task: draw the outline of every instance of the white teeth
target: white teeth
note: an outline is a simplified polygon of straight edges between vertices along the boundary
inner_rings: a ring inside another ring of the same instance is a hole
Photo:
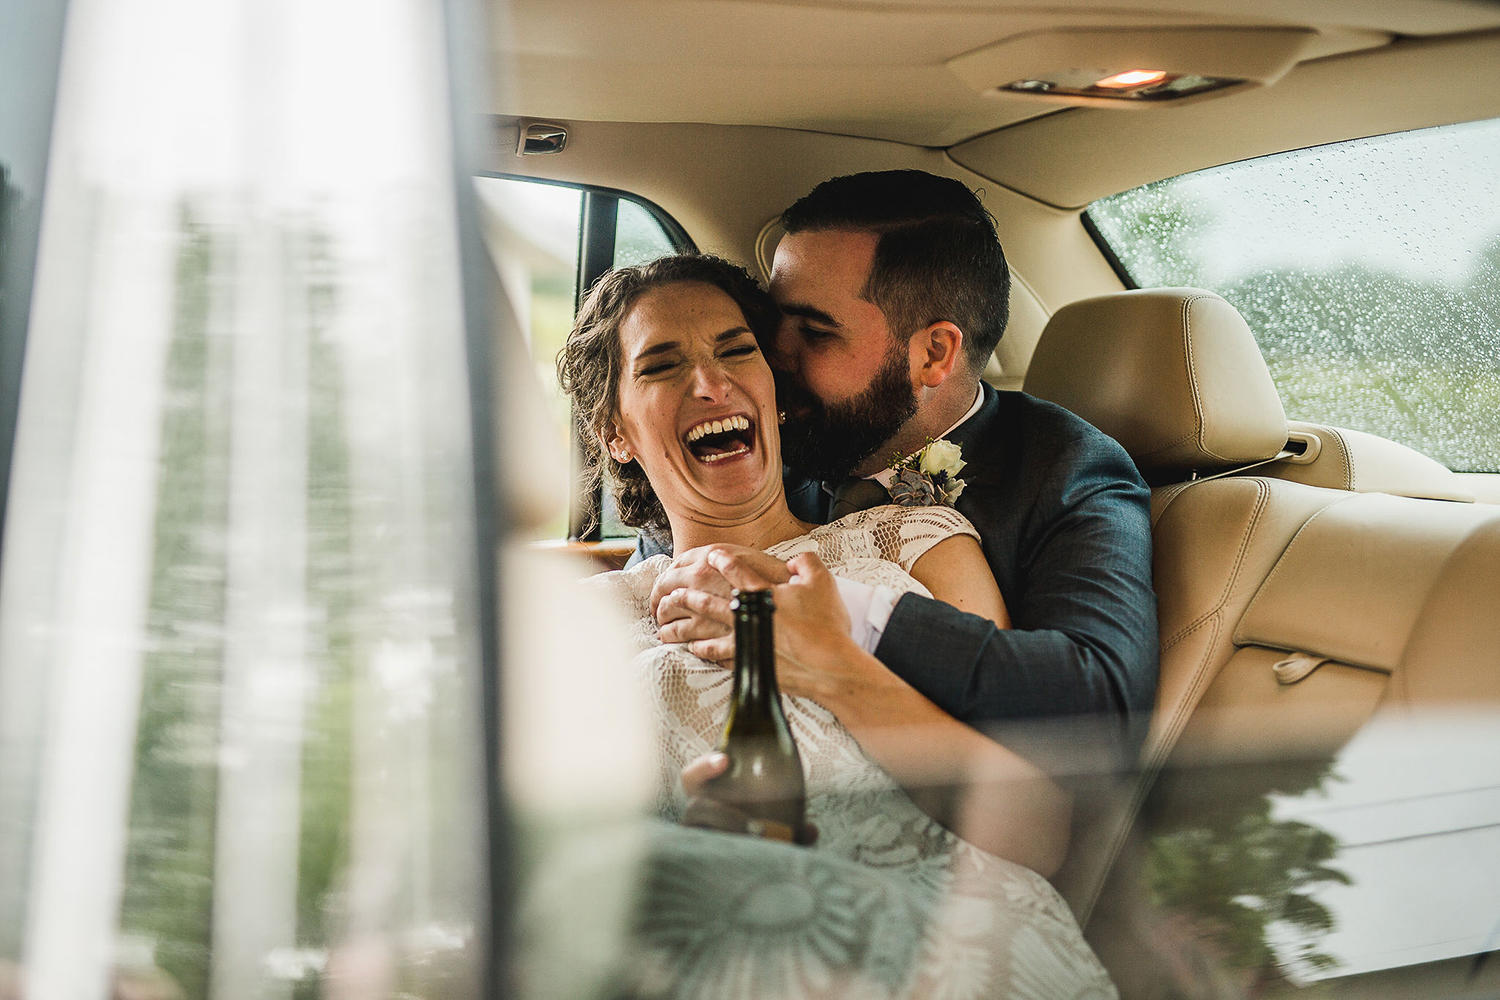
[[[734,451],[701,457],[699,461],[710,462],[714,462],[748,453],[749,449],[743,445]]]
[[[686,436],[687,443],[691,443],[708,434],[718,434],[733,430],[748,430],[750,426],[749,418],[737,415],[719,420],[707,421],[691,429]]]

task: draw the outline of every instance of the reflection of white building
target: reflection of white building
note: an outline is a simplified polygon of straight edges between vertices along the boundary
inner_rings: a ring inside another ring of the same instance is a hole
[[[513,308],[529,349],[532,334],[531,309],[534,280],[539,276],[576,281],[581,192],[571,188],[510,181],[500,178],[476,178],[485,241],[506,295]]]
[[[1351,877],[1351,885],[1324,885],[1311,894],[1332,912],[1336,926],[1318,946],[1341,964],[1325,972],[1309,972],[1308,980],[1344,976],[1473,955],[1500,948],[1500,756],[1493,714],[1433,712],[1408,719],[1385,718],[1361,731],[1340,753],[1332,778],[1321,791],[1298,798],[1275,798],[1274,818],[1298,820],[1331,833],[1341,846],[1333,865]],[[1284,961],[1295,953],[1293,940],[1277,948]]]

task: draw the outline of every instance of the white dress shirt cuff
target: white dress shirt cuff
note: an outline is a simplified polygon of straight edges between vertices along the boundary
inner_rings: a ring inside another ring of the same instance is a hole
[[[835,575],[834,579],[840,596],[849,615],[851,636],[862,649],[873,654],[879,642],[900,595],[889,587],[864,584]]]

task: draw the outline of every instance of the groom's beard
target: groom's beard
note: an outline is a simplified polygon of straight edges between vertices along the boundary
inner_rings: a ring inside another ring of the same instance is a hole
[[[807,411],[789,419],[781,429],[781,451],[786,464],[811,479],[832,483],[846,478],[892,436],[918,411],[917,397],[910,381],[905,345],[893,348],[867,389],[857,396],[838,404],[826,405],[803,386],[786,377],[778,378],[780,397],[790,414]]]

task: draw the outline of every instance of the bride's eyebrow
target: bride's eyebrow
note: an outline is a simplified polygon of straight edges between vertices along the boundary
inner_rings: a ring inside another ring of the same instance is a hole
[[[674,350],[680,349],[680,344],[676,341],[663,341],[643,349],[635,357],[636,361]]]
[[[656,355],[680,349],[679,341],[671,341],[663,341],[641,350],[634,358],[635,363]],[[746,326],[737,326],[718,334],[714,342],[721,344],[744,335],[754,335],[752,331]]]

